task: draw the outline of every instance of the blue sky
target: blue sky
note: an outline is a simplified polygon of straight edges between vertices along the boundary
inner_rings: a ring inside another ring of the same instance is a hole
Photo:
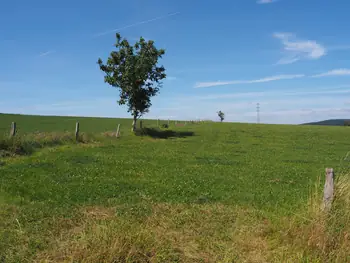
[[[153,99],[153,106],[145,118],[193,119],[197,118],[219,120],[216,113],[219,109],[225,112],[227,121],[242,122],[256,122],[256,104],[260,103],[260,122],[294,124],[331,118],[350,118],[350,37],[348,33],[350,1],[346,0],[329,1],[311,0],[232,0],[201,1],[169,0],[90,1],[4,0],[0,6],[0,112],[30,114],[115,117],[129,117],[126,108],[117,105],[118,91],[103,82],[103,74],[96,63],[99,57],[105,60],[113,49],[116,31],[133,42],[141,36],[155,41],[157,47],[166,49],[166,54],[160,62],[166,67],[168,76],[159,95]]]

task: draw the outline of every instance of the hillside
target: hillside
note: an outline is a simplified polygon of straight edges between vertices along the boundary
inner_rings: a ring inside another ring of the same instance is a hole
[[[145,126],[154,132],[144,136],[136,136],[130,133],[130,121],[120,119],[25,116],[0,115],[0,122],[4,131],[12,120],[16,121],[21,129],[17,141],[8,141],[7,135],[0,146],[24,143],[32,131],[46,131],[36,140],[56,140],[63,131],[74,129],[75,120],[81,121],[83,131],[95,136],[114,130],[119,122],[125,127],[120,138],[104,137],[79,143],[68,141],[64,144],[38,149],[28,155],[2,158],[0,166],[0,258],[3,262],[272,262],[318,262],[325,257],[323,248],[318,248],[320,242],[327,242],[317,220],[316,232],[309,233],[314,227],[308,213],[310,191],[315,185],[322,188],[325,167],[339,167],[339,160],[346,155],[350,147],[350,134],[347,129],[332,127],[216,123],[189,124],[185,126],[176,126],[172,123],[169,130],[157,129],[155,121],[145,122]],[[343,213],[338,215],[336,229],[337,235],[343,237],[348,229],[348,222]],[[338,246],[327,246],[329,257],[343,255],[335,252]],[[346,255],[350,247],[344,243],[340,251]]]
[[[346,121],[350,121],[347,119],[328,119],[330,120],[319,121],[317,122],[305,123],[301,125],[317,125],[334,126],[344,126],[344,122]]]

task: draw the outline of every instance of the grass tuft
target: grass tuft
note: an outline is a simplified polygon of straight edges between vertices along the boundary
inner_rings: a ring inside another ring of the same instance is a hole
[[[79,135],[78,141],[75,140],[75,134],[67,132],[59,133],[52,132],[50,133],[41,133],[37,132],[37,133],[28,134],[19,136],[0,138],[0,157],[7,157],[19,155],[27,155],[32,154],[35,150],[47,147],[51,147],[60,145],[77,143],[85,143],[93,141],[93,137],[83,133]]]
[[[274,232],[284,233],[279,236],[277,241],[279,248],[283,247],[282,254],[277,253],[280,260],[298,260],[298,262],[349,262],[350,258],[350,175],[348,174],[337,175],[335,182],[335,195],[332,206],[330,211],[324,211],[322,208],[323,189],[319,189],[321,184],[317,183],[313,192],[310,197],[306,207],[292,218],[281,220]]]
[[[256,225],[253,232],[244,222],[243,218],[249,215],[255,218],[253,212],[236,209],[231,206],[217,205],[194,205],[156,204],[151,207],[152,213],[140,222],[139,218],[130,216],[125,217],[118,214],[118,207],[111,208],[93,207],[84,208],[80,211],[81,219],[77,225],[56,239],[51,249],[41,252],[36,259],[39,262],[148,262],[234,262],[238,259],[242,262],[267,262],[264,253],[268,244],[259,236],[264,232],[261,225]]]

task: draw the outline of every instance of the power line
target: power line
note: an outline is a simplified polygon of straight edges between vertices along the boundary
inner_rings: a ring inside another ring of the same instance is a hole
[[[260,121],[260,105],[261,104],[257,103],[257,108],[256,106],[257,112],[257,122],[259,125]]]

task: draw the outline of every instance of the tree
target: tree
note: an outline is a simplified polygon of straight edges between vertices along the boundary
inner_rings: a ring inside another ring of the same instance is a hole
[[[217,112],[221,122],[224,120],[225,114],[220,110],[221,111]]]
[[[166,78],[165,69],[163,66],[157,66],[158,61],[165,53],[165,49],[157,49],[154,44],[154,41],[150,40],[147,43],[143,37],[132,46],[126,39],[122,39],[118,32],[115,36],[117,40],[115,46],[117,50],[111,52],[105,65],[99,57],[98,62],[100,68],[105,74],[104,81],[113,87],[118,88],[120,92],[118,103],[120,105],[127,105],[128,109],[133,117],[132,131],[136,131],[136,123],[139,118],[149,111],[151,105],[151,97],[155,96],[158,94],[162,84],[161,80]]]

